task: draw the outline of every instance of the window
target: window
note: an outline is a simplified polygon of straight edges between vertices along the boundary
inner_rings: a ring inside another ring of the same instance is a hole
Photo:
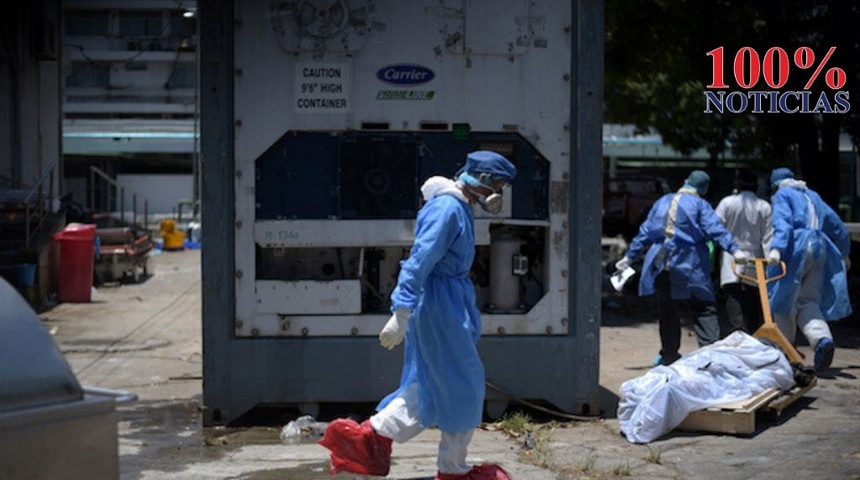
[[[71,36],[107,36],[109,23],[108,19],[108,15],[106,11],[68,11],[64,13],[65,25],[65,34]]]
[[[131,37],[158,37],[162,35],[164,30],[162,23],[162,16],[160,11],[122,11],[119,15],[119,20],[120,36]]]
[[[77,87],[81,88],[96,87],[105,88],[109,86],[110,70],[109,64],[104,64],[88,62],[73,62],[71,66],[71,74],[65,80],[65,87]]]

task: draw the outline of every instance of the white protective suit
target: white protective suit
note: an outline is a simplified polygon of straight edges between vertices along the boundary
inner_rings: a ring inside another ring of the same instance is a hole
[[[772,210],[769,202],[758,197],[753,191],[742,191],[722,199],[716,208],[715,212],[735,239],[739,248],[757,258],[764,258],[768,250],[773,237]],[[720,282],[721,286],[732,283],[737,283],[741,281],[733,270],[733,259],[730,253],[723,251],[721,259]],[[750,263],[742,267],[736,267],[745,275],[756,278],[754,264]],[[744,282],[754,286],[754,282]]]

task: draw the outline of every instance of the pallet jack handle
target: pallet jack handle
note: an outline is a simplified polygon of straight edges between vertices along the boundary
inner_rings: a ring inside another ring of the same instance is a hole
[[[757,285],[762,305],[763,313],[763,317],[765,324],[773,324],[773,322],[766,285],[766,284],[779,279],[786,275],[786,263],[780,260],[781,273],[771,277],[766,277],[765,267],[767,260],[766,258],[754,258],[749,261],[755,264],[756,277],[754,278],[739,272],[735,268],[739,265],[733,260],[732,270],[738,277],[752,282]]]
[[[791,344],[773,321],[766,284],[779,279],[786,275],[786,266],[785,262],[780,261],[781,273],[770,277],[766,277],[765,267],[767,260],[766,258],[754,258],[750,260],[754,264],[756,273],[755,278],[736,271],[737,263],[733,261],[732,268],[733,272],[740,278],[753,282],[757,285],[759,293],[763,314],[764,324],[752,336],[759,338],[767,338],[777,344],[792,363],[803,363],[804,356],[795,346]]]
[[[753,258],[749,261],[755,264],[756,273],[756,277],[754,278],[739,272],[735,268],[739,265],[733,260],[732,270],[740,278],[750,281],[761,287],[762,287],[767,283],[780,279],[786,275],[786,265],[784,261],[780,261],[781,273],[771,277],[767,277],[764,269],[767,262],[767,258]],[[762,291],[760,288],[760,294]]]

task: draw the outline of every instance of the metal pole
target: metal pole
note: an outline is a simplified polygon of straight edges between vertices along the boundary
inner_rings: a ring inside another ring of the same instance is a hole
[[[604,6],[603,0],[573,0],[572,9],[570,137],[570,180],[568,186],[569,216],[569,314],[572,340],[576,343],[572,384],[577,385],[594,385],[596,390],[578,392],[575,402],[581,404],[581,414],[596,414],[599,379],[599,341],[601,317],[600,305],[601,289],[600,262],[602,159],[603,64]]]
[[[89,178],[90,176],[89,189],[88,195],[89,201],[88,210],[94,210],[95,204],[94,205],[95,199],[95,190],[94,179],[95,173],[91,168],[90,173]]]
[[[200,156],[199,133],[200,111],[200,43],[199,39],[201,34],[200,29],[200,18],[199,14],[195,14],[195,33],[197,40],[194,45],[195,49],[195,60],[197,67],[197,75],[195,79],[195,104],[194,109],[193,146],[193,156],[192,160],[193,174],[193,207],[199,204],[202,194],[202,174],[200,170]],[[191,216],[196,219],[195,215]]]
[[[138,395],[130,391],[109,389],[101,387],[83,385],[82,389],[85,394],[92,395],[98,395],[115,397],[115,403],[131,403],[138,400]]]

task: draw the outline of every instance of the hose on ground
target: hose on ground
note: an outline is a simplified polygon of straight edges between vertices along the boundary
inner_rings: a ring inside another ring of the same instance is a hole
[[[510,400],[521,404],[538,411],[569,420],[584,421],[598,421],[602,418],[598,416],[590,416],[570,414],[563,412],[547,408],[533,403],[510,394],[499,387],[487,381],[485,381],[486,386],[491,389],[504,396]]]

